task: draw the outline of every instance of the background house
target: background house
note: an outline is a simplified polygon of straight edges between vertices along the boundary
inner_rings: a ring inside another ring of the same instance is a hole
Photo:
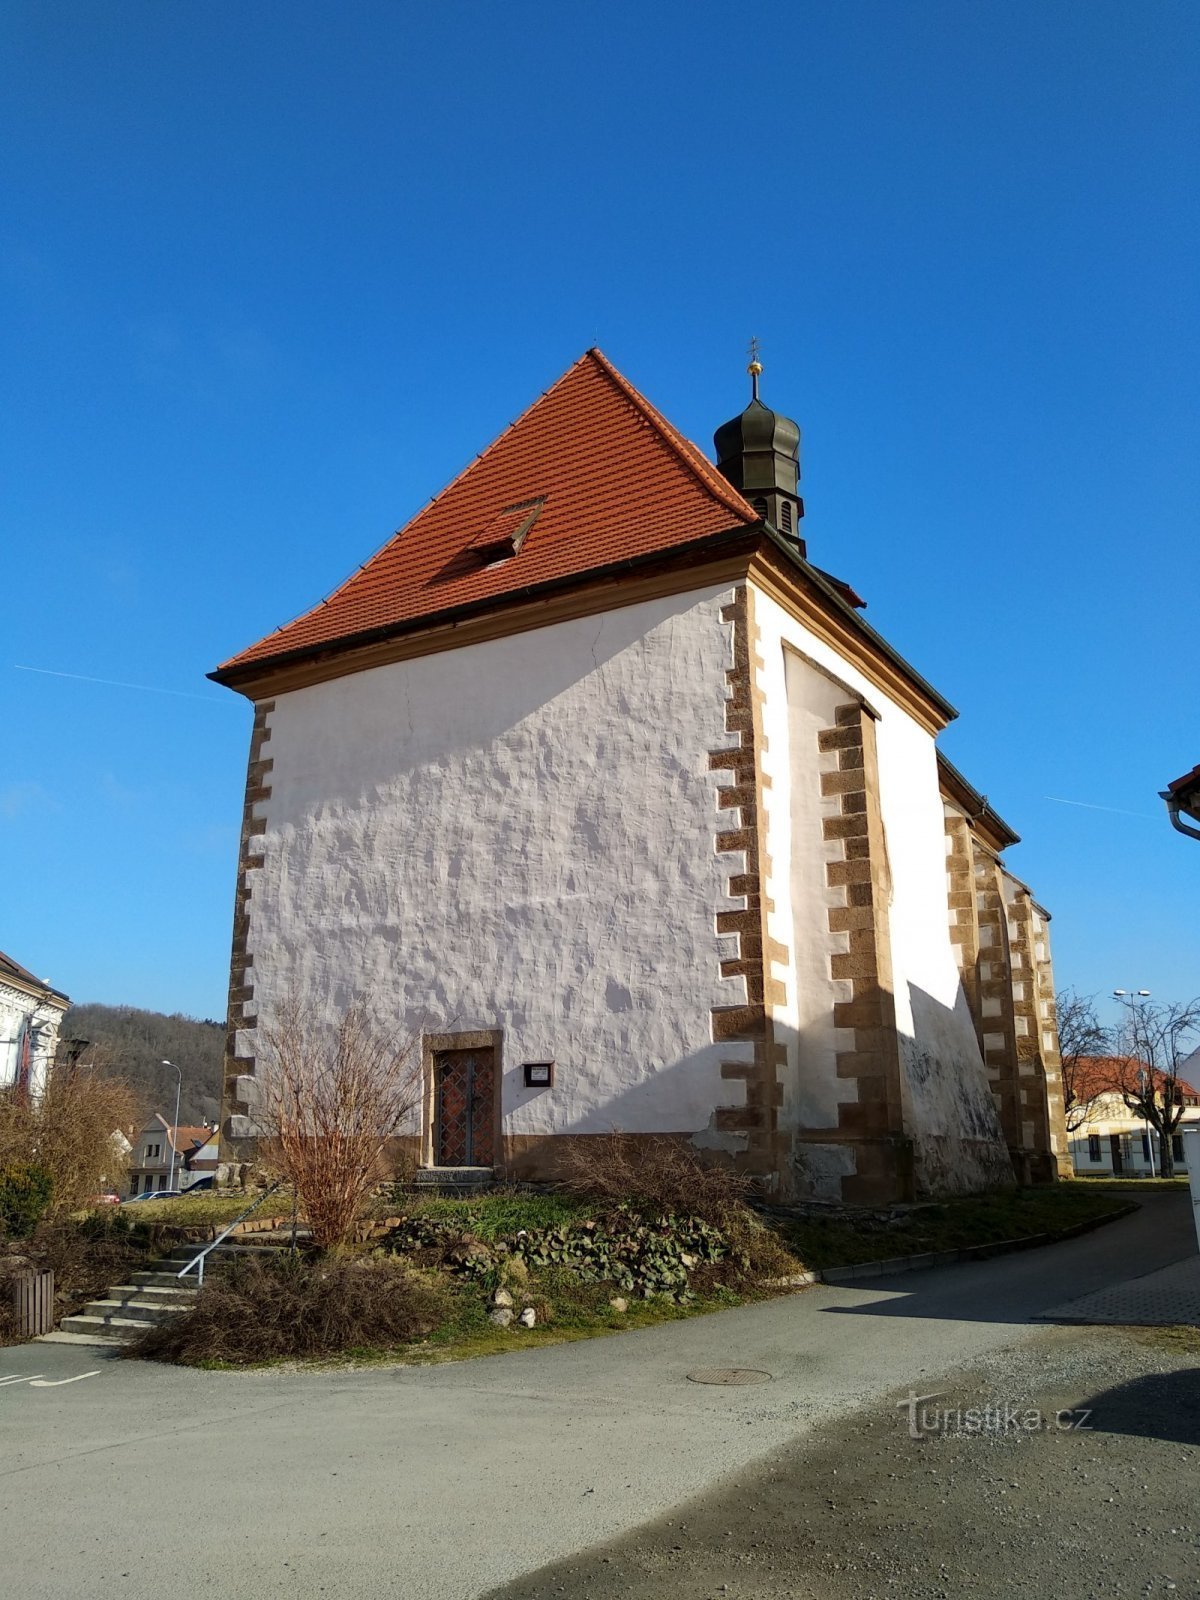
[[[173,1188],[185,1191],[203,1178],[215,1174],[218,1160],[218,1131],[215,1125],[183,1126],[173,1128],[161,1114],[155,1113],[135,1135],[129,1159],[127,1194],[129,1198],[167,1189],[172,1180],[172,1150],[174,1154]]]
[[[1159,1134],[1142,1118],[1130,1110],[1116,1085],[1118,1057],[1081,1057],[1073,1073],[1075,1100],[1069,1116],[1073,1125],[1068,1135],[1073,1169],[1077,1176],[1111,1176],[1148,1177],[1160,1171]],[[1200,1115],[1200,1094],[1183,1074],[1173,1084],[1185,1107],[1182,1125],[1170,1136],[1176,1174],[1186,1173],[1186,1146],[1181,1129]],[[1171,1086],[1161,1072],[1157,1076],[1160,1095]]]
[[[23,1087],[37,1097],[42,1091],[57,1049],[60,1025],[69,1003],[68,997],[0,951],[0,1088]]]

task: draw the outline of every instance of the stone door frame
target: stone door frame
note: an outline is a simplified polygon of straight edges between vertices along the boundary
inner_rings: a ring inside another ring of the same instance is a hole
[[[423,1106],[420,1166],[429,1169],[436,1167],[437,1107],[436,1057],[443,1052],[491,1050],[493,1060],[493,1170],[501,1167],[501,1114],[503,1051],[503,1029],[422,1034]]]

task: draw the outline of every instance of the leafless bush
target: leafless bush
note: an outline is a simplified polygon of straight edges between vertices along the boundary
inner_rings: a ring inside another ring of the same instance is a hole
[[[722,1225],[733,1213],[744,1209],[751,1182],[726,1165],[705,1162],[689,1149],[668,1136],[635,1136],[615,1131],[609,1134],[565,1140],[562,1158],[563,1187],[573,1193],[615,1203],[627,1202],[655,1211],[685,1213]]]
[[[374,1184],[384,1177],[387,1149],[421,1098],[420,1062],[414,1039],[396,1045],[360,1002],[350,1007],[334,1029],[320,1023],[308,1009],[291,999],[283,1008],[277,1022],[264,1030],[266,1048],[261,1058],[263,1157],[293,1188],[317,1246],[328,1249],[344,1244]]]
[[[390,1348],[427,1335],[446,1317],[451,1292],[436,1280],[414,1273],[392,1260],[333,1256],[314,1260],[287,1255],[264,1259],[251,1255],[214,1271],[190,1311],[150,1330],[128,1349],[130,1354],[193,1364],[216,1359],[236,1363],[329,1355],[350,1350]]]
[[[133,1125],[139,1113],[135,1095],[121,1078],[109,1075],[95,1065],[58,1063],[50,1072],[43,1095],[38,1099],[19,1089],[0,1092],[0,1168],[11,1162],[32,1162],[48,1171],[54,1183],[47,1215],[58,1218],[85,1207],[102,1188],[121,1186],[127,1161],[113,1137]]]

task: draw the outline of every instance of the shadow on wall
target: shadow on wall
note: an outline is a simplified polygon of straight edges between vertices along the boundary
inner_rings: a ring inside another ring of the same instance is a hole
[[[902,1069],[908,1074],[903,1091],[905,1127],[888,1126],[886,1114],[862,1118],[852,1133],[834,1124],[779,1125],[775,1147],[785,1190],[832,1201],[843,1198],[842,1183],[880,1155],[879,1146],[912,1142],[918,1193],[937,1195],[963,1194],[1011,1186],[1015,1177],[972,1030],[963,1040],[962,1018],[919,990],[910,989],[918,1038],[901,1037]],[[636,1134],[669,1134],[686,1138],[696,1149],[744,1158],[768,1095],[737,1073],[723,1077],[721,1063],[750,1063],[753,1042],[733,1039],[692,1052],[668,1064],[632,1066],[627,1055],[623,1071],[637,1076],[613,1092],[600,1082],[601,1057],[572,1066],[569,1051],[560,1052],[557,1083],[551,1091],[525,1089],[517,1063],[505,1063],[505,1103],[511,1107],[531,1106],[543,1129],[511,1130],[517,1149],[524,1145],[530,1158],[538,1137],[594,1135],[616,1130]],[[591,1084],[574,1114],[555,1104],[577,1071],[589,1072]],[[794,1061],[804,1036],[777,1026],[775,1040]],[[537,1102],[542,1094],[551,1096],[548,1117],[537,1117]],[[794,1105],[812,1101],[800,1084],[798,1094],[784,1097]],[[837,1086],[852,1098],[857,1084],[849,1077]]]
[[[729,630],[716,617],[723,590],[713,589],[709,598],[687,593],[485,642],[469,650],[450,650],[309,686],[301,698],[303,753],[300,774],[320,773],[319,792],[299,798],[326,813],[374,802],[381,791],[411,776],[429,786],[424,798],[435,798],[447,761],[471,752],[488,771],[488,751],[507,748],[520,767],[524,787],[537,789],[545,753],[535,733],[583,719],[597,745],[593,757],[603,765],[606,713],[615,734],[639,723],[646,728],[648,749],[663,737],[661,694],[663,679],[694,699],[696,684],[712,683],[713,728],[723,729]],[[589,693],[586,684],[628,651],[635,658],[616,687]],[[271,721],[277,732],[293,726],[285,697]],[[709,609],[711,618],[695,617],[682,626],[688,613]],[[547,712],[553,723],[533,720]]]
[[[901,1062],[905,1077],[906,1118],[913,1141],[918,1193],[953,1194],[1012,1185],[1016,1179],[964,992],[960,985],[952,1008],[910,982],[908,991],[915,1036],[901,1035]]]

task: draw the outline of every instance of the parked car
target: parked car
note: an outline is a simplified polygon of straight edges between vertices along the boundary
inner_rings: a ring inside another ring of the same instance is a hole
[[[92,1206],[102,1206],[122,1203],[120,1195],[114,1192],[103,1192],[92,1196],[88,1203]]]
[[[182,1191],[175,1189],[161,1189],[163,1190],[148,1191],[138,1195],[132,1196],[121,1202],[125,1205],[147,1201],[153,1201],[176,1198],[180,1197]]]

